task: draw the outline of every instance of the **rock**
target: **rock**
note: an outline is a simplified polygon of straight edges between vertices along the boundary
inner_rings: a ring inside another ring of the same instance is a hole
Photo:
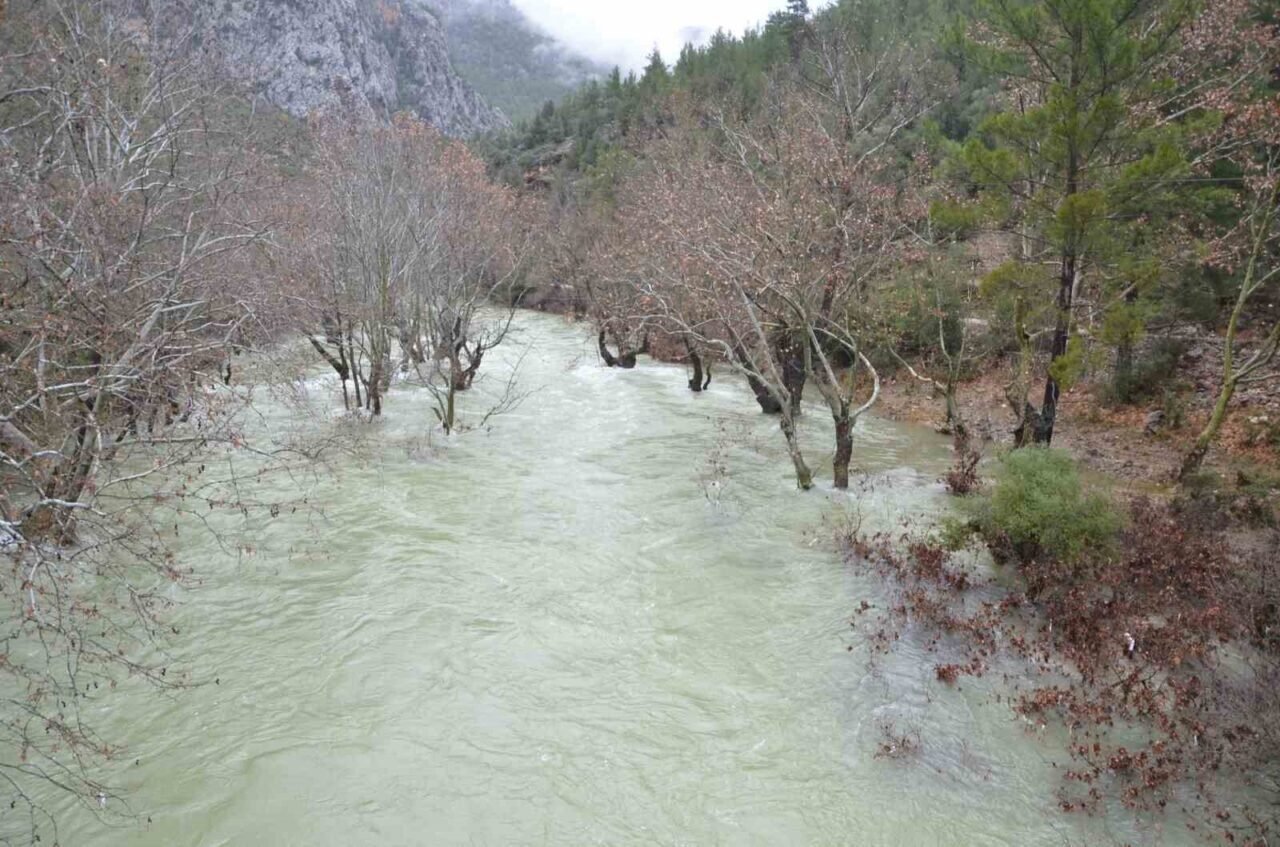
[[[195,4],[183,0],[159,0],[172,8],[176,21],[194,20],[203,34],[202,47],[234,76],[251,83],[269,102],[298,117],[339,106],[384,118],[398,111],[410,111],[448,135],[462,137],[507,126],[510,122],[469,87],[453,69],[444,30],[425,0],[204,0]]]
[[[1156,410],[1149,413],[1146,417],[1144,425],[1144,432],[1148,435],[1154,435],[1165,427],[1166,417],[1165,412],[1161,410]]]

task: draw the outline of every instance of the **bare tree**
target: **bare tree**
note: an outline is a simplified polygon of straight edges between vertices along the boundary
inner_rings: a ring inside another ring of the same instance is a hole
[[[1252,351],[1237,351],[1242,322],[1246,319],[1247,311],[1280,276],[1277,249],[1280,245],[1280,133],[1273,110],[1268,109],[1255,119],[1267,122],[1261,133],[1265,148],[1246,179],[1248,195],[1246,211],[1236,229],[1225,238],[1220,248],[1225,251],[1224,260],[1229,260],[1234,253],[1243,266],[1239,287],[1230,312],[1223,342],[1223,370],[1217,397],[1209,418],[1184,458],[1179,471],[1179,481],[1185,481],[1198,471],[1227,418],[1236,392],[1243,384],[1280,381],[1280,373],[1270,367],[1280,353],[1280,320],[1272,316],[1263,320],[1261,336]]]
[[[426,202],[419,187],[430,163],[417,158],[417,139],[426,129],[403,115],[391,126],[327,121],[319,126],[320,148],[316,172],[325,197],[326,222],[333,228],[320,255],[315,278],[331,307],[322,316],[323,340],[311,330],[311,343],[342,378],[348,368],[359,392],[363,389],[363,406],[375,417],[382,414],[384,398],[394,376],[393,346],[400,337],[400,322],[409,301],[412,283],[434,245],[424,234],[438,210]]]
[[[771,264],[774,254],[760,243],[769,237],[768,224],[783,219],[767,206],[767,198],[719,148],[695,129],[696,121],[690,114],[665,138],[650,146],[647,168],[634,174],[620,190],[620,223],[630,237],[610,254],[612,262],[601,269],[604,278],[631,295],[634,324],[663,326],[704,350],[712,350],[746,377],[762,401],[762,406],[776,411],[800,489],[812,488],[812,475],[801,450],[795,424],[799,405],[776,350],[788,316],[785,303],[778,297]]]
[[[447,433],[456,427],[456,394],[470,390],[487,354],[508,337],[516,301],[511,292],[523,276],[530,239],[527,215],[514,193],[489,182],[482,162],[464,146],[407,115],[399,115],[388,125],[343,123],[328,118],[317,126],[322,148],[312,175],[318,199],[298,230],[305,243],[299,273],[307,277],[311,319],[305,331],[311,345],[338,375],[347,401],[346,381],[353,380],[357,403],[379,416],[399,358],[399,371],[416,374],[436,400],[436,415]]]
[[[764,410],[777,413],[800,488],[811,488],[812,476],[799,445],[796,424],[806,380],[813,380],[832,416],[836,431],[834,474],[836,487],[848,487],[854,425],[879,397],[879,377],[859,338],[869,282],[904,258],[903,247],[917,237],[910,226],[926,216],[908,175],[888,153],[899,136],[931,106],[934,88],[926,65],[908,48],[859,43],[848,27],[821,32],[812,75],[774,82],[758,114],[745,121],[729,108],[686,109],[666,138],[649,145],[649,169],[637,173],[623,190],[623,226],[633,239],[630,250],[614,252],[614,278],[638,289],[645,320],[669,328],[703,349],[715,350],[745,376]]]
[[[423,255],[410,276],[408,300],[399,326],[407,351],[405,359],[421,374],[424,365],[430,366],[424,382],[436,400],[435,413],[446,434],[457,427],[456,395],[471,389],[486,355],[509,337],[517,299],[512,293],[525,273],[531,234],[526,210],[512,191],[490,183],[483,163],[462,144],[446,139],[424,125],[402,119],[396,125],[412,144],[415,159],[423,168],[409,188],[413,195],[415,237]],[[517,397],[512,380],[492,413]]]
[[[72,792],[98,814],[121,814],[125,808],[98,768],[117,748],[95,732],[88,704],[130,676],[166,689],[186,684],[185,674],[167,665],[163,619],[173,586],[190,578],[171,546],[175,516],[203,507],[253,505],[225,489],[234,455],[251,452],[240,415],[253,396],[249,385],[234,381],[231,359],[286,324],[285,301],[251,273],[269,232],[256,189],[270,186],[268,159],[257,147],[257,114],[247,103],[199,72],[189,39],[146,7],[92,0],[20,0],[9,5],[0,35],[0,542],[0,603],[5,607],[0,674],[6,698],[0,703],[0,783],[34,839],[57,826],[40,805],[51,787]],[[204,460],[215,449],[227,452],[229,471],[214,471]],[[21,838],[11,814],[0,827],[0,838]]]

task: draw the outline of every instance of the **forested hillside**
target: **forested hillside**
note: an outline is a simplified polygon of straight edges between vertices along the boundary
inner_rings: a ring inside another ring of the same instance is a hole
[[[663,293],[646,289],[664,275],[677,290],[729,268],[664,265],[689,252],[728,262],[730,247],[703,231],[674,233],[674,212],[704,204],[691,228],[713,215],[745,214],[739,190],[755,196],[766,219],[725,218],[722,228],[747,240],[733,246],[762,289],[789,305],[771,318],[780,336],[809,335],[814,321],[856,332],[857,351],[890,372],[909,358],[916,380],[944,382],[953,415],[959,378],[996,361],[1013,365],[1005,397],[1017,443],[1052,443],[1063,391],[1086,384],[1101,408],[1114,409],[1165,398],[1167,418],[1182,419],[1181,352],[1211,343],[1200,334],[1228,332],[1224,349],[1236,351],[1211,399],[1228,400],[1200,426],[1179,475],[1193,476],[1222,427],[1237,391],[1264,381],[1275,355],[1275,291],[1258,276],[1273,244],[1266,186],[1274,90],[1272,26],[1265,10],[1242,1],[1202,8],[1188,3],[1057,4],[1043,13],[1013,5],[931,0],[910,3],[840,2],[813,14],[798,0],[759,30],[686,48],[671,65],[655,52],[643,73],[594,81],[484,146],[493,171],[502,181],[546,190],[552,211],[550,283],[575,286],[603,329],[624,336],[655,326],[679,341],[732,349],[728,315],[694,317],[665,302],[661,315],[642,315]],[[779,273],[811,278],[816,290],[781,291]],[[623,248],[641,251],[622,264],[595,264]],[[1237,401],[1275,412],[1256,389]],[[771,253],[783,264],[767,272],[757,264]],[[713,318],[726,324],[702,339],[702,328]],[[770,369],[759,361],[746,366],[759,379]],[[1275,443],[1268,430],[1253,440]]]
[[[431,6],[438,12],[448,38],[450,55],[453,65],[468,82],[513,120],[529,119],[548,101],[560,100],[589,79],[605,76],[607,69],[573,51],[542,31],[508,0],[432,0]]]

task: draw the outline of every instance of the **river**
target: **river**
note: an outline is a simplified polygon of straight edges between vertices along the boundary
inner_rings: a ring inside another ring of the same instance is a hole
[[[828,490],[795,491],[776,422],[761,415],[741,381],[719,373],[709,392],[693,396],[679,368],[645,361],[630,373],[602,368],[584,331],[555,317],[525,315],[516,339],[486,362],[487,380],[461,407],[470,422],[525,348],[519,384],[531,393],[518,409],[453,439],[427,435],[434,423],[424,391],[393,389],[371,457],[344,465],[309,494],[324,514],[285,514],[254,535],[255,555],[231,558],[193,534],[182,553],[203,579],[179,611],[181,660],[209,683],[169,698],[129,684],[100,703],[99,727],[129,745],[120,781],[134,810],[151,823],[113,830],[67,804],[62,834],[65,845],[881,845],[1051,845],[1100,843],[1104,834],[1139,843],[1179,843],[1133,823],[1064,817],[1054,809],[1055,745],[1032,736],[982,679],[948,690],[934,681],[933,659],[909,632],[897,650],[871,664],[849,622],[858,603],[887,601],[875,578],[841,562],[830,545],[831,525],[854,512],[870,527],[889,528],[948,507],[937,478],[949,459],[945,441],[931,432],[868,417],[858,427],[855,461],[871,482],[857,497]],[[827,463],[830,418],[813,405],[802,432],[815,467]],[[919,735],[920,751],[904,760],[876,758],[887,722]],[[336,403],[332,386],[311,381],[319,402]]]

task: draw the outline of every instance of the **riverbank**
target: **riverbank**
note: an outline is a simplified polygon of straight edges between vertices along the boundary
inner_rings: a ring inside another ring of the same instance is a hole
[[[1106,384],[1089,380],[1063,394],[1053,444],[1069,452],[1084,467],[1115,482],[1118,487],[1148,494],[1170,491],[1179,465],[1208,416],[1216,396],[1215,373],[1220,373],[1220,356],[1200,355],[1188,384],[1170,394],[1124,407],[1105,401]],[[1211,452],[1205,468],[1232,482],[1242,473],[1247,477],[1274,474],[1280,486],[1280,441],[1271,432],[1280,432],[1280,393],[1262,383],[1238,394],[1216,449]],[[1011,362],[991,362],[978,377],[962,384],[956,396],[963,418],[988,450],[1010,443],[1014,419],[1003,392],[1012,375]],[[938,427],[944,416],[943,401],[932,389],[903,371],[886,379],[875,413],[892,420]]]
[[[1121,807],[1216,843],[1263,845],[1274,826],[1275,751],[1280,748],[1280,707],[1274,695],[1280,672],[1276,656],[1276,577],[1280,570],[1280,440],[1275,437],[1280,395],[1260,384],[1238,394],[1221,437],[1201,472],[1181,486],[1173,481],[1184,457],[1209,416],[1223,365],[1209,344],[1200,344],[1178,365],[1185,379],[1159,388],[1156,398],[1126,406],[1109,402],[1106,374],[1075,386],[1061,398],[1053,451],[1008,451],[1014,424],[1004,389],[1014,375],[1011,361],[989,362],[957,391],[958,410],[987,460],[981,466],[982,480],[957,504],[967,519],[938,534],[927,530],[903,536],[850,535],[845,548],[850,567],[871,568],[900,594],[896,603],[865,616],[862,626],[889,653],[899,638],[924,629],[933,639],[938,687],[966,686],[973,678],[998,672],[1013,685],[1007,700],[1013,712],[1043,733],[1062,733],[1071,739],[1061,785],[1054,792],[1063,811],[1093,816]],[[944,420],[944,401],[933,388],[904,369],[886,379],[876,413],[890,420],[937,426]],[[971,566],[975,550],[990,554],[1001,567]]]

